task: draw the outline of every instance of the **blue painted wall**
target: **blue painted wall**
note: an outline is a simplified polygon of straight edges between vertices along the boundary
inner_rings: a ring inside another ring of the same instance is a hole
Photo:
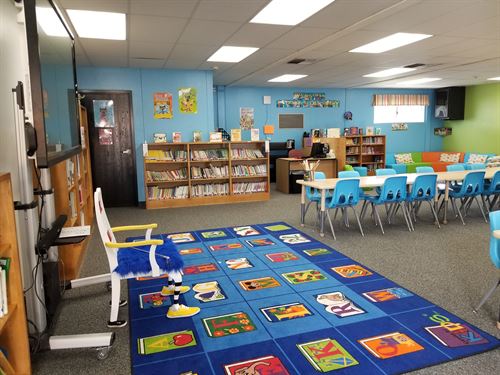
[[[164,70],[148,69],[79,67],[77,72],[79,89],[84,90],[128,90],[132,91],[133,120],[137,173],[138,201],[145,201],[143,174],[142,147],[143,142],[152,142],[154,133],[166,133],[169,140],[172,140],[172,132],[181,131],[183,141],[192,141],[192,134],[194,130],[202,130],[203,140],[208,140],[208,133],[214,129],[213,76],[211,71]],[[153,96],[154,92],[170,92],[173,96],[173,119],[153,119]],[[197,89],[198,110],[196,114],[181,114],[178,109],[178,88],[193,87]]]
[[[323,128],[336,127],[341,128],[353,126],[362,127],[373,126],[382,128],[382,134],[387,135],[387,152],[414,151],[426,151],[441,150],[442,138],[433,135],[433,128],[442,126],[442,121],[433,118],[434,98],[433,90],[345,89],[319,89],[285,88],[241,87],[217,87],[218,115],[218,124],[228,130],[239,127],[239,107],[253,107],[255,111],[255,127],[259,128],[261,139],[265,137],[262,129],[264,124],[274,124],[276,133],[271,137],[271,141],[284,141],[290,138],[295,139],[296,145],[301,145],[303,132],[316,128]],[[426,94],[430,96],[431,104],[426,109],[426,119],[424,123],[409,124],[409,131],[391,132],[391,124],[373,124],[373,108],[371,104],[373,94],[389,94],[391,93]],[[293,92],[324,92],[328,99],[335,99],[340,101],[340,106],[332,108],[276,108],[276,99],[292,99]],[[279,113],[304,113],[304,129],[278,129],[278,117]],[[272,99],[272,105],[263,105],[263,95],[270,95]],[[351,111],[353,115],[353,121],[344,120],[343,115],[344,111]],[[243,140],[250,140],[250,131],[242,131]]]

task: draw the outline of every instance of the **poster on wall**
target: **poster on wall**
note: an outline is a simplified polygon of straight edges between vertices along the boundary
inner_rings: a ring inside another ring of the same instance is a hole
[[[115,127],[114,110],[114,104],[113,100],[93,100],[94,122],[94,126],[98,128]]]
[[[406,123],[393,123],[391,127],[392,131],[407,131],[408,129],[408,124]]]
[[[179,112],[184,113],[197,114],[197,92],[195,88],[181,88],[178,90],[179,100]]]
[[[113,145],[113,129],[111,128],[101,128],[103,129],[99,129],[99,145]]]
[[[167,92],[158,92],[153,94],[154,106],[154,119],[170,119],[173,117],[172,106],[172,94]]]
[[[241,129],[246,130],[250,130],[254,125],[254,108],[248,107],[240,107],[240,125]]]

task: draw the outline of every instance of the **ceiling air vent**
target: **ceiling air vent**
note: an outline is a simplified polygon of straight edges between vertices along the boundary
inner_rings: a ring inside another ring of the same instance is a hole
[[[317,59],[308,59],[300,58],[296,58],[289,61],[288,60],[288,64],[305,65],[309,65],[314,63],[317,62]]]

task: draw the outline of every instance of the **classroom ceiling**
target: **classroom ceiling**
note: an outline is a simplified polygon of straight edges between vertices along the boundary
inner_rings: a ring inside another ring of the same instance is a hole
[[[500,0],[338,0],[296,26],[254,24],[248,23],[270,0],[57,0],[64,9],[79,9],[127,13],[127,41],[115,41],[77,38],[77,61],[79,65],[176,69],[214,70],[214,85],[269,86],[366,88],[373,87],[401,87],[397,82],[427,77],[436,77],[442,80],[413,87],[440,87],[488,83],[487,78],[500,76]],[[349,50],[397,32],[433,34],[431,38],[380,54],[349,53]],[[258,47],[258,51],[238,63],[210,63],[205,60],[223,45]],[[426,64],[413,72],[387,78],[367,78],[362,76],[382,70],[416,63]],[[269,79],[288,73],[309,75],[291,83],[268,83]],[[310,59],[308,65],[295,65],[286,63],[295,58]]]

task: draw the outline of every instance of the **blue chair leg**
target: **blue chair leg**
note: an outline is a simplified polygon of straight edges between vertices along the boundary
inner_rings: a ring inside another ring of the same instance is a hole
[[[464,219],[461,212],[460,208],[457,207],[456,203],[454,198],[451,198],[451,203],[456,217],[458,213],[458,215],[463,225],[465,225]]]
[[[378,223],[382,232],[382,234],[385,234],[384,231],[382,223],[380,216],[376,207],[376,205],[372,204],[372,207],[374,212],[375,220],[379,222]]]
[[[473,309],[474,314],[475,313],[479,312],[478,311],[482,306],[489,298],[500,284],[500,279],[498,279],[494,285],[492,287],[485,295],[480,302],[477,307]]]
[[[332,222],[329,211],[331,210],[328,209],[327,208],[326,213],[329,223],[332,233],[334,239],[336,240],[335,232],[334,231]]]
[[[354,207],[351,206],[352,209],[354,213],[355,217],[357,221],[360,232],[364,238],[364,234],[360,220],[360,219],[357,212]]]
[[[434,202],[428,201],[432,212],[435,220],[435,225],[436,223],[439,229],[441,228],[439,222],[438,216],[436,211],[435,209]]]

